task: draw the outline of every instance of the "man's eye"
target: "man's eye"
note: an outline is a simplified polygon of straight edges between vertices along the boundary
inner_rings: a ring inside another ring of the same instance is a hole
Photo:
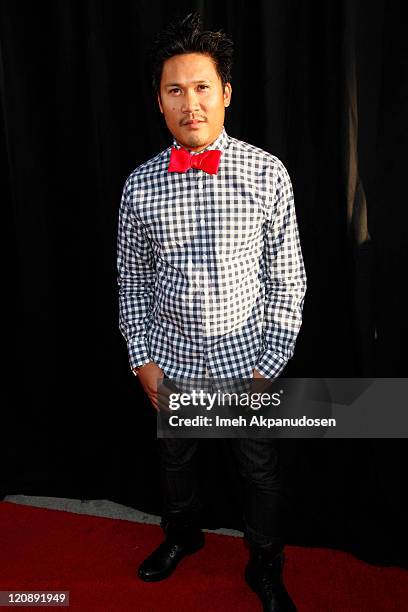
[[[180,88],[172,88],[169,92],[171,93],[175,93],[181,90],[178,89]]]
[[[204,89],[209,88],[209,86],[204,84],[200,84],[199,87],[199,88],[203,88]]]

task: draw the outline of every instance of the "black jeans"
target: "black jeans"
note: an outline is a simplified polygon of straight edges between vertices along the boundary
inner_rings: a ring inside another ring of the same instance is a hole
[[[278,454],[278,448],[274,439],[254,439],[239,438],[228,440],[237,462],[237,466],[244,488],[244,532],[246,540],[251,547],[260,547],[268,551],[282,548],[285,540],[285,518],[287,514],[287,503],[283,488],[283,473]],[[158,442],[164,497],[164,516],[169,518],[174,513],[197,513],[201,507],[198,492],[198,485],[194,465],[195,455],[199,440],[195,439],[160,438]]]

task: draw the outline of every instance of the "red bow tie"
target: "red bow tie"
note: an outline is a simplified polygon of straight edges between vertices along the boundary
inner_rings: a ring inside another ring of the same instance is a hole
[[[217,174],[221,155],[223,153],[219,150],[211,150],[195,155],[193,155],[183,148],[177,149],[174,146],[171,151],[170,160],[168,171],[171,172],[179,172],[183,173],[192,167],[200,169],[209,174]]]

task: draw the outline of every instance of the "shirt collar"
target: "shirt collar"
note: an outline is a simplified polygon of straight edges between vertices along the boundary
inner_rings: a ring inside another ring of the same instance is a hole
[[[203,153],[204,151],[217,149],[223,151],[228,147],[229,139],[224,127],[221,132],[215,141],[199,152],[192,152],[192,155],[195,155],[199,153]],[[178,149],[183,147],[173,138],[173,146]]]

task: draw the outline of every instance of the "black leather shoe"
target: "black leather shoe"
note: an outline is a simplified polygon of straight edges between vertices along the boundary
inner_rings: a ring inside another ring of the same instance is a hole
[[[276,555],[272,556],[262,550],[257,552],[252,552],[251,558],[245,570],[245,578],[247,583],[250,587],[259,597],[263,605],[263,612],[297,612],[297,608],[287,592],[282,579],[282,572],[284,560],[284,556],[282,552]]]
[[[187,531],[183,534],[169,532],[166,538],[143,562],[138,570],[138,575],[143,581],[150,582],[163,580],[172,574],[181,560],[187,555],[195,553],[203,547],[204,543],[204,534],[200,529],[197,528]]]

